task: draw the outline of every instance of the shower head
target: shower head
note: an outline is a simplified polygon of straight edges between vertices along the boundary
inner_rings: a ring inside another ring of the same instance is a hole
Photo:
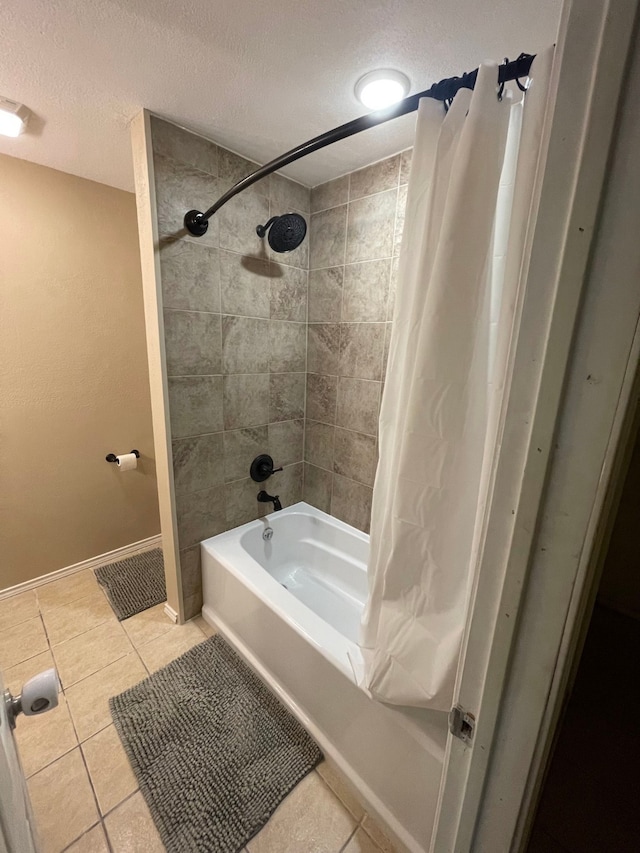
[[[268,233],[268,241],[271,248],[276,252],[283,253],[289,252],[297,248],[304,240],[307,229],[306,220],[298,213],[288,213],[270,218],[265,225],[257,225],[256,232],[260,238],[264,238]]]

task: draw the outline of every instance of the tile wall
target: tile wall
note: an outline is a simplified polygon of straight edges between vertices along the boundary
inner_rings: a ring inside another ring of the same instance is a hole
[[[186,617],[199,612],[202,601],[198,542],[258,517],[270,509],[255,499],[262,486],[248,478],[250,461],[259,453],[267,452],[285,469],[266,485],[287,505],[302,499],[361,529],[369,531],[372,490],[377,460],[377,423],[390,329],[411,151],[407,151],[310,190],[277,174],[268,177],[229,202],[210,220],[208,233],[200,239],[187,235],[182,226],[183,213],[190,208],[204,209],[257,165],[171,123],[152,116],[151,123],[176,507]],[[292,254],[275,254],[254,230],[273,214],[300,211],[308,221],[308,238]]]
[[[266,486],[279,494],[285,506],[302,498],[306,350],[308,239],[294,252],[273,257],[265,241],[258,239],[254,229],[272,214],[296,210],[309,219],[310,190],[278,175],[269,176],[227,204],[211,221],[206,236],[192,239],[182,228],[182,218],[188,208],[204,209],[240,178],[257,166],[199,136],[152,116],[151,126],[160,250],[161,279],[177,518],[186,618],[200,611],[202,602],[198,543],[203,539],[252,520],[271,508],[255,499],[262,486],[249,479],[249,464],[258,453],[269,453],[286,468]]]
[[[311,193],[310,253],[309,262],[307,381],[304,465],[304,500],[363,530],[369,531],[372,491],[377,461],[377,424],[391,324],[411,151],[409,150],[314,188]]]

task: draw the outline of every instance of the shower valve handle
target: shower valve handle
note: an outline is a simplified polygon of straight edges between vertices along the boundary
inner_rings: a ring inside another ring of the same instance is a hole
[[[252,461],[250,468],[250,477],[256,482],[263,482],[267,479],[274,473],[283,470],[282,466],[278,468],[274,468],[274,463],[272,457],[267,454],[260,454]]]

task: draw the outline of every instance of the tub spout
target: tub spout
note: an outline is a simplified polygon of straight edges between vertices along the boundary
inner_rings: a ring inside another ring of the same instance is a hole
[[[282,509],[282,505],[280,501],[279,496],[273,496],[269,495],[266,491],[263,490],[258,493],[257,498],[258,502],[272,502],[274,506],[274,511],[278,511]]]

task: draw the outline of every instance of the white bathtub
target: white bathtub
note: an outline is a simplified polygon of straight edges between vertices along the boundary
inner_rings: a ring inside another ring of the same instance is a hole
[[[302,502],[281,511],[204,541],[201,546],[205,619],[218,628],[288,706],[357,789],[368,808],[384,822],[397,842],[413,853],[428,852],[443,761],[447,730],[446,714],[385,705],[375,701],[357,685],[356,672],[362,669],[362,654],[356,642],[360,618],[367,592],[366,571],[369,536]],[[262,535],[270,527],[274,534],[267,542]]]

